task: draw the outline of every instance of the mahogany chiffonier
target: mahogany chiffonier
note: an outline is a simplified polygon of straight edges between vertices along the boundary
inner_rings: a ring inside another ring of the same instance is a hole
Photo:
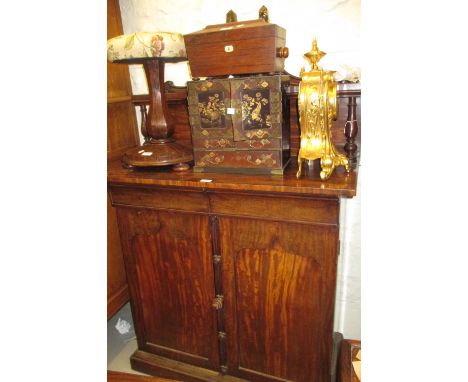
[[[331,380],[336,273],[339,250],[339,214],[341,197],[353,197],[356,193],[357,172],[346,174],[342,168],[337,169],[328,181],[321,182],[318,173],[298,180],[295,175],[296,168],[289,166],[283,175],[245,175],[221,173],[172,172],[163,169],[135,171],[122,168],[119,161],[109,166],[108,182],[112,203],[116,208],[138,345],[138,349],[131,358],[132,367],[142,372],[183,381],[276,381],[319,382]]]

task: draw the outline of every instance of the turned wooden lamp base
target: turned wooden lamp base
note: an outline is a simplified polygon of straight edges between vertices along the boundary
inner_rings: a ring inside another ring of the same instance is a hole
[[[147,80],[150,97],[150,105],[148,115],[146,122],[146,127],[142,132],[147,140],[144,145],[131,149],[125,153],[122,159],[124,166],[129,168],[136,167],[156,167],[172,165],[172,171],[187,171],[190,167],[189,162],[193,161],[193,154],[191,150],[180,144],[178,144],[172,136],[174,132],[174,124],[170,117],[167,106],[164,87],[164,68],[165,60],[160,58],[139,59],[143,64]]]
[[[184,171],[189,169],[191,167],[187,162],[193,161],[193,156],[191,151],[177,142],[173,139],[169,138],[170,139],[153,140],[141,146],[136,147],[127,151],[122,158],[123,166],[128,168],[139,167],[167,166],[172,165],[172,171]]]

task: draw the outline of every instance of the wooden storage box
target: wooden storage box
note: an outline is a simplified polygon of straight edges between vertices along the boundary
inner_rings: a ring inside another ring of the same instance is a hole
[[[279,73],[284,71],[284,61],[289,52],[285,46],[286,40],[286,30],[278,26],[261,20],[255,20],[206,26],[203,30],[184,35],[185,44],[192,77],[203,77],[222,76],[240,74],[265,73]]]
[[[289,101],[283,87],[289,83],[289,76],[274,75],[226,79],[218,79],[188,82],[188,105],[195,164],[194,171],[207,171],[247,173],[261,173],[282,174],[289,161],[290,154]]]

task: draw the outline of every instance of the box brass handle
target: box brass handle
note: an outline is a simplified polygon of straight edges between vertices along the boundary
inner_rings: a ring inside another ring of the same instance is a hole
[[[212,306],[217,310],[220,310],[223,306],[223,301],[224,297],[221,295],[216,295],[216,296],[213,300]]]
[[[287,58],[289,55],[289,49],[287,47],[283,47],[281,48],[277,48],[277,57],[282,58]]]

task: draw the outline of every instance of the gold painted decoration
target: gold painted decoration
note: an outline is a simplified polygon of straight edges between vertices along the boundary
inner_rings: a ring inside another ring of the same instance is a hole
[[[271,128],[271,117],[269,107],[269,91],[249,91],[245,90],[242,94],[242,101],[241,105],[242,109],[242,122],[244,130],[252,129]]]
[[[333,77],[333,71],[324,71],[318,67],[318,61],[326,54],[318,49],[316,37],[314,38],[311,51],[305,54],[311,65],[311,70],[307,72],[301,69],[301,81],[299,87],[299,97],[298,101],[299,113],[299,122],[301,131],[300,142],[300,148],[298,156],[298,170],[296,176],[300,178],[302,171],[302,161],[320,159],[321,167],[320,176],[322,180],[328,179],[336,166],[345,166],[346,171],[350,172],[350,167],[346,156],[338,152],[331,140],[331,135],[332,121],[337,118],[336,84]]]
[[[214,165],[218,165],[224,161],[224,155],[215,153],[216,152],[209,152],[209,153],[203,156],[199,161],[199,165],[202,166],[206,166],[210,164]]]
[[[224,103],[224,94],[221,92],[205,92],[199,94],[198,99],[198,107],[201,118],[201,124],[202,128],[225,128],[225,121],[226,107]]]

